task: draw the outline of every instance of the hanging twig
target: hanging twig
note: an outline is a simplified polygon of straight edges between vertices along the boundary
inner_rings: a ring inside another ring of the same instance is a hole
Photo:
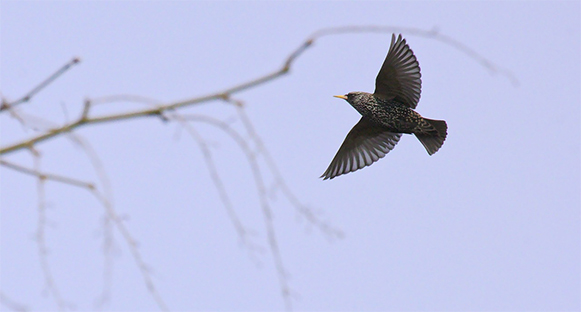
[[[273,221],[273,216],[267,196],[266,189],[262,174],[255,155],[244,138],[237,132],[224,122],[208,116],[188,115],[180,115],[182,120],[201,122],[215,126],[227,133],[237,144],[245,154],[252,171],[258,193],[266,230],[269,249],[273,258],[279,281],[281,293],[285,303],[285,307],[288,312],[292,310],[291,290],[288,282],[288,278],[279,248]]]
[[[258,86],[287,74],[296,60],[316,41],[325,36],[349,33],[364,33],[377,32],[384,33],[399,32],[431,38],[452,47],[465,54],[492,73],[498,73],[508,78],[514,86],[518,85],[518,79],[509,71],[497,65],[460,42],[440,33],[436,30],[381,26],[348,26],[322,29],[313,33],[286,58],[280,68],[254,79],[223,90],[203,96],[167,103],[152,102],[140,97],[121,96],[85,101],[81,115],[77,119],[60,126],[52,127],[37,136],[0,148],[0,156],[24,149],[33,151],[37,144],[64,134],[71,134],[80,126],[155,116],[167,119],[170,112],[184,107],[220,99],[238,104],[242,101],[231,99],[232,94]],[[149,272],[138,250],[134,240],[113,208],[108,196],[98,193],[94,184],[59,175],[42,173],[38,169],[29,169],[0,159],[0,165],[27,174],[37,176],[39,183],[39,228],[44,229],[45,208],[44,197],[44,181],[51,180],[87,189],[92,192],[105,208],[107,217],[111,220],[127,242],[149,290],[162,310],[168,309],[154,285]],[[227,132],[244,150],[251,166],[262,210],[270,248],[278,274],[281,289],[287,310],[292,309],[290,290],[275,234],[271,211],[266,193],[266,185],[255,155],[241,136],[226,124],[210,118],[195,120],[212,124]],[[319,228],[330,237],[341,237],[342,233],[323,222],[307,207],[300,202],[285,183],[273,160],[242,109],[238,108],[238,114],[257,149],[265,158],[267,165],[274,176],[275,184],[306,219]],[[74,58],[18,100],[11,102],[2,99],[0,111],[8,110],[13,117],[23,121],[13,108],[32,99],[35,95],[80,61]],[[114,100],[149,102],[152,106],[145,109],[92,117],[91,108],[98,103]],[[238,232],[243,233],[244,229],[234,212],[219,176],[212,174],[214,182]],[[66,306],[49,278],[47,282],[58,302],[60,309]],[[197,137],[205,154],[210,152],[193,129],[192,136]],[[39,244],[41,255],[46,253],[46,246]],[[206,162],[215,168],[207,156]],[[39,230],[39,236],[44,232]]]

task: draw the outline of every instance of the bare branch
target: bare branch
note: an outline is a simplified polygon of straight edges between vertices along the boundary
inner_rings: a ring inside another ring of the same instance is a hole
[[[36,238],[38,246],[39,257],[42,271],[44,276],[47,289],[55,300],[60,310],[62,311],[72,307],[72,304],[66,302],[61,295],[59,290],[55,283],[48,261],[48,250],[45,237],[47,220],[46,213],[46,206],[45,189],[44,185],[46,180],[42,175],[38,175],[37,185],[38,205],[38,218]],[[34,153],[35,165],[35,169],[31,172],[40,172],[40,156],[38,153]]]
[[[112,193],[108,177],[100,159],[95,151],[89,143],[80,135],[74,133],[70,133],[66,136],[75,144],[79,146],[85,153],[98,177],[98,179],[103,190],[103,194],[100,194],[96,189],[90,190],[95,197],[100,198],[104,198],[110,206],[109,209],[105,209],[103,224],[103,253],[104,261],[103,284],[102,293],[96,301],[96,306],[100,308],[109,300],[112,280],[113,258],[113,250],[114,246],[113,233],[113,227],[118,226],[111,216],[117,215],[112,205]],[[138,247],[131,245],[131,241],[126,241],[129,249]],[[157,302],[158,306],[162,307],[164,302]],[[139,262],[135,263],[139,266]],[[147,272],[142,270],[141,272]],[[155,298],[155,294],[152,294]]]
[[[80,59],[76,57],[64,65],[54,73],[34,88],[21,98],[13,102],[7,102],[4,100],[2,100],[2,104],[0,106],[0,112],[7,109],[12,108],[20,104],[30,101],[30,99],[40,91],[67,71],[74,65],[80,63]]]
[[[41,172],[37,170],[28,168],[0,159],[0,165],[14,170],[26,174],[31,175],[43,180],[50,180],[88,189],[92,190],[96,187],[91,183],[68,177],[60,175]]]
[[[86,101],[85,99],[83,110],[81,115],[80,120],[86,120],[88,117],[91,106],[91,101],[87,99]]]
[[[165,302],[156,288],[147,265],[138,249],[138,244],[132,236],[120,217],[118,215],[109,201],[101,194],[95,191],[92,192],[97,199],[106,209],[107,217],[111,220],[126,242],[129,246],[129,249],[141,273],[148,291],[150,292],[160,309],[164,311],[170,311],[165,303]]]
[[[223,99],[226,101],[232,103],[236,106],[239,117],[242,121],[247,132],[257,147],[258,153],[263,155],[269,168],[275,179],[276,187],[280,189],[285,196],[303,217],[305,217],[310,223],[314,225],[331,239],[344,237],[343,233],[340,229],[336,229],[326,222],[318,218],[310,208],[301,203],[290,189],[286,183],[268,150],[263,143],[261,138],[255,130],[243,107],[244,107],[243,101],[229,97]],[[220,125],[224,128],[228,125]]]
[[[218,190],[219,196],[227,212],[229,217],[244,245],[248,247],[252,251],[260,251],[260,248],[256,245],[252,243],[248,237],[250,233],[243,224],[235,210],[221,178],[218,172],[217,167],[212,157],[210,150],[201,135],[179,114],[173,112],[168,118],[179,122],[182,126],[198,144],[201,150],[212,179],[217,190]]]
[[[150,107],[154,107],[159,106],[163,104],[161,101],[151,98],[143,96],[138,95],[125,94],[106,96],[91,99],[91,105],[98,105],[119,102],[129,102],[145,104]]]
[[[114,225],[111,219],[106,215],[102,218],[103,224],[103,243],[102,248],[104,257],[103,258],[103,285],[101,293],[96,299],[94,303],[97,310],[101,310],[110,300],[111,287],[113,280],[113,255],[115,250],[115,246],[113,234],[113,227]]]
[[[155,286],[151,273],[141,254],[138,249],[138,245],[135,239],[134,239],[114,208],[111,201],[111,191],[107,176],[100,160],[96,153],[88,143],[78,136],[72,135],[73,140],[81,146],[89,158],[98,175],[104,189],[103,194],[94,189],[90,191],[102,205],[105,209],[106,218],[114,225],[121,234],[129,249],[142,275],[147,289],[154,299],[159,308],[164,311],[169,311],[168,307]],[[107,236],[105,236],[105,248],[107,248]],[[106,299],[107,294],[104,290],[103,293]]]
[[[215,126],[225,131],[240,147],[245,154],[251,168],[257,189],[261,206],[265,227],[267,234],[268,243],[277,273],[279,281],[282,296],[284,300],[286,311],[292,311],[291,290],[288,283],[288,279],[276,237],[276,233],[274,228],[271,208],[267,198],[266,189],[262,174],[255,155],[252,151],[243,137],[237,132],[224,122],[208,116],[182,115],[182,118],[186,120],[202,122]]]
[[[141,272],[148,290],[152,295],[160,308],[165,311],[169,310],[160,295],[155,286],[145,263],[137,248],[137,244],[113,208],[110,202],[106,197],[99,193],[93,184],[60,175],[45,173],[39,170],[40,164],[39,154],[35,152],[35,169],[28,168],[5,161],[0,159],[0,164],[6,167],[22,173],[34,176],[38,178],[38,203],[39,219],[37,229],[37,241],[39,245],[39,252],[41,261],[41,265],[48,289],[57,302],[59,309],[64,310],[71,305],[66,303],[61,296],[52,276],[48,262],[47,255],[47,249],[45,240],[46,214],[46,208],[44,188],[44,184],[46,180],[54,181],[86,189],[91,192],[106,209],[106,215],[113,223],[122,235],[124,239],[127,243],[137,265]],[[94,156],[89,158],[91,158],[96,168],[100,168],[99,161]],[[88,155],[93,154],[87,145],[82,147],[87,150]]]
[[[348,27],[338,27],[322,29],[314,33],[302,44],[289,55],[281,68],[270,73],[255,79],[224,90],[203,96],[165,104],[153,108],[124,113],[114,114],[99,117],[89,118],[84,114],[76,121],[54,129],[50,130],[46,133],[24,141],[6,147],[0,148],[0,155],[6,154],[12,152],[34,145],[63,133],[69,132],[83,125],[95,124],[151,116],[162,116],[164,111],[177,109],[183,107],[219,99],[228,99],[230,95],[262,84],[275,79],[287,73],[290,69],[294,61],[306,50],[310,47],[315,40],[321,37],[336,34],[366,32],[385,32],[400,31],[436,39],[459,50],[478,62],[493,73],[499,73],[509,78],[514,85],[518,85],[518,81],[514,75],[508,70],[501,68],[471,49],[459,42],[447,36],[439,34],[436,30],[429,31],[413,28],[409,28],[378,26],[350,26]],[[85,107],[85,111],[88,111],[89,107]],[[33,91],[38,92],[36,87]]]
[[[499,66],[459,41],[439,32],[437,28],[428,31],[423,29],[407,27],[377,26],[372,25],[370,26],[353,26],[333,27],[321,29],[312,34],[307,42],[312,41],[325,36],[352,33],[369,33],[373,32],[380,33],[403,33],[425,37],[434,39],[452,47],[453,48],[458,50],[474,60],[494,74],[498,73],[504,76],[510,80],[513,86],[517,87],[520,83],[517,77],[509,70]]]
[[[46,243],[44,238],[46,222],[46,206],[44,190],[44,183],[48,180],[83,188],[91,192],[105,208],[106,221],[114,225],[128,245],[135,261],[142,274],[147,288],[161,309],[168,310],[167,306],[156,289],[149,271],[138,249],[135,241],[113,207],[108,183],[100,162],[88,144],[72,132],[81,126],[155,116],[178,121],[199,144],[221,199],[236,230],[246,244],[250,246],[246,239],[248,232],[237,215],[218,172],[207,144],[188,121],[207,123],[225,131],[239,146],[245,154],[251,168],[258,194],[268,240],[268,244],[278,276],[281,291],[287,310],[292,310],[291,292],[276,237],[272,212],[268,198],[264,178],[257,160],[257,154],[263,155],[267,165],[275,180],[275,190],[279,189],[296,209],[298,213],[330,238],[341,238],[343,233],[326,223],[308,207],[299,201],[284,180],[270,154],[264,145],[242,107],[244,102],[231,98],[235,93],[255,87],[276,79],[288,73],[295,61],[319,39],[326,36],[347,33],[376,32],[381,33],[402,32],[434,39],[462,52],[492,73],[498,73],[508,78],[516,87],[519,81],[509,70],[500,67],[460,42],[440,33],[436,29],[427,31],[423,29],[381,26],[349,26],[322,29],[313,33],[286,58],[280,68],[251,80],[229,88],[203,96],[166,103],[137,96],[125,95],[106,97],[85,101],[81,116],[77,119],[63,125],[46,127],[44,132],[29,139],[0,148],[0,155],[26,149],[35,153],[35,168],[31,169],[0,159],[0,165],[16,171],[36,177],[38,181],[38,202],[39,217],[37,233],[41,263],[48,289],[61,310],[70,307],[61,297],[52,277],[48,264]],[[66,134],[83,147],[103,183],[104,193],[99,192],[94,184],[61,175],[40,172],[40,156],[34,149],[38,143]],[[186,116],[175,113],[176,109],[201,103],[208,102],[213,100],[222,100],[236,104],[239,117],[251,139],[247,140],[237,131],[224,122],[207,116]],[[6,110],[24,125],[28,126],[20,113],[13,107],[29,101],[39,92],[80,61],[77,57],[66,64],[18,100],[11,102],[1,99],[0,112]],[[122,101],[146,103],[150,106],[144,109],[93,117],[89,116],[94,105],[115,101]],[[253,151],[249,143],[253,143],[257,152]],[[107,236],[105,244],[109,244],[111,237]],[[105,289],[103,299],[107,296]]]
[[[247,131],[253,139],[258,148],[259,152],[263,155],[270,170],[273,174],[275,179],[276,185],[282,192],[302,216],[306,218],[310,223],[314,225],[331,239],[338,238],[340,239],[344,237],[343,232],[339,229],[335,228],[315,215],[315,213],[308,207],[301,203],[292,191],[290,190],[268,150],[263,143],[257,132],[255,131],[253,126],[242,107],[238,105],[237,109],[239,116],[243,123]]]
[[[14,311],[22,312],[26,312],[29,311],[28,307],[24,306],[25,305],[16,302],[12,299],[7,297],[4,293],[0,291],[0,303],[6,307]]]

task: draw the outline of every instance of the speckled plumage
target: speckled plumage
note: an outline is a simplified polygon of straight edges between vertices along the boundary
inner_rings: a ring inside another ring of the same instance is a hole
[[[360,120],[351,130],[326,171],[321,177],[325,179],[331,179],[339,175],[358,170],[373,163],[383,157],[394,148],[403,133],[415,135],[425,147],[429,155],[434,154],[442,146],[447,134],[447,126],[445,121],[428,119],[413,110],[419,101],[421,89],[421,77],[419,65],[415,56],[400,34],[396,41],[393,34],[389,51],[376,79],[376,88],[374,94],[363,92],[351,92],[343,96],[335,96],[344,99],[352,105],[362,116]]]
[[[369,93],[363,92],[353,92],[346,95],[348,99],[347,100],[362,116],[367,117],[373,122],[385,127],[393,132],[404,133],[412,133],[417,129],[423,118],[416,112],[407,106],[395,100],[387,100]]]

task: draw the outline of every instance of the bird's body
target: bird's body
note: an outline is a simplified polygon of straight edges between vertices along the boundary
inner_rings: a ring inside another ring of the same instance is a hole
[[[352,105],[363,117],[367,117],[378,126],[382,126],[391,132],[412,134],[418,128],[423,118],[416,112],[405,105],[394,100],[389,100],[364,92],[352,92]]]
[[[344,99],[352,105],[362,116],[360,120],[349,133],[327,170],[321,177],[325,179],[331,179],[339,175],[358,170],[373,163],[383,157],[397,144],[402,134],[414,134],[425,147],[429,155],[434,154],[442,145],[447,135],[447,126],[445,121],[428,119],[423,117],[414,110],[420,98],[421,82],[420,68],[415,56],[400,34],[396,42],[394,34],[388,54],[376,79],[376,89],[373,94],[364,92],[351,92],[345,95],[335,97]]]

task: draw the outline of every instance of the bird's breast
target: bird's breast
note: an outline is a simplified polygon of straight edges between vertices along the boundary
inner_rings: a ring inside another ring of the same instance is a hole
[[[375,106],[370,106],[368,113],[369,118],[394,132],[401,133],[413,133],[415,128],[417,128],[422,118],[419,114],[408,107],[402,105],[387,103],[383,103]]]

